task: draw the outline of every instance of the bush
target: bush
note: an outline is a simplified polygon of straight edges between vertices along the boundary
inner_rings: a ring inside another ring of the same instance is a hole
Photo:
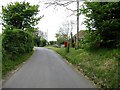
[[[10,58],[8,59],[13,59],[18,56],[19,55],[32,51],[34,45],[33,44],[33,39],[31,35],[26,32],[22,30],[16,29],[12,29],[14,30],[9,30],[4,33],[3,36],[2,42],[4,43],[2,43],[3,47],[3,51],[4,49],[3,55],[8,55],[6,56]],[[12,58],[13,56],[14,58]],[[5,53],[7,54],[4,54]]]
[[[41,40],[42,46],[42,47],[46,46],[47,41],[44,39]]]
[[[101,43],[103,42],[98,34],[96,37],[96,31],[91,31],[91,32],[87,30],[85,31],[85,35],[83,39],[79,40],[79,42],[80,48],[89,49],[95,49],[102,48]]]

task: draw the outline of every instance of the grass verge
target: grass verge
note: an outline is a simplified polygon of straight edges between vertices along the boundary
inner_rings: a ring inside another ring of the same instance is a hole
[[[0,33],[0,81],[2,78],[2,35]]]
[[[29,59],[28,58],[33,54],[33,50],[32,52],[21,55],[20,56],[15,59],[17,60],[3,60],[2,63],[2,78],[4,78],[8,75],[10,71],[14,70],[21,64],[25,61]]]
[[[85,75],[91,79],[97,86],[103,89],[110,88],[118,88],[119,86],[118,87],[119,82],[120,78],[119,80],[119,75],[118,73],[119,67],[118,63],[120,59],[118,56],[120,55],[120,50],[116,49],[109,50],[107,49],[90,50],[80,49],[76,50],[73,48],[71,48],[69,53],[66,53],[66,52],[65,48],[60,48],[50,47],[46,47],[55,51],[61,55],[68,60],[68,62],[72,63],[73,65]]]

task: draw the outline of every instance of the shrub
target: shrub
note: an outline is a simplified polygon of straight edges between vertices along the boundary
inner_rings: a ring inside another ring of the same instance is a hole
[[[2,42],[3,48],[3,50],[5,50],[3,53],[5,52],[8,57],[9,57],[10,60],[10,58],[14,59],[16,56],[26,53],[32,51],[33,47],[33,39],[31,35],[24,31],[19,29],[12,29],[14,30],[9,30],[4,33],[3,36],[2,40],[3,44]],[[4,55],[6,54],[4,54],[2,54]],[[13,58],[11,57],[15,57]]]
[[[47,41],[45,41],[47,40],[43,38],[41,41],[41,45],[42,47],[46,46]]]

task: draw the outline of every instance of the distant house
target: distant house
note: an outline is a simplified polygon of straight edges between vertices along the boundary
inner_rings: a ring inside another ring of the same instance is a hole
[[[84,38],[86,33],[85,30],[80,30],[78,34],[78,38],[79,40]],[[77,34],[76,34],[72,37],[74,37],[74,41],[76,41]]]
[[[84,39],[86,34],[87,34],[86,30],[80,30],[78,34],[78,39],[79,41]],[[76,34],[73,36],[74,40],[74,45],[76,45],[76,40],[77,34]],[[100,42],[97,42],[96,45],[96,47],[99,47],[100,46]],[[96,34],[96,30],[95,30],[90,31],[94,34],[95,32]]]
[[[82,40],[85,36],[86,33],[85,30],[80,30],[78,34],[78,40]],[[73,47],[75,47],[76,43],[76,40],[77,34],[75,34],[72,39],[72,43],[71,41]]]

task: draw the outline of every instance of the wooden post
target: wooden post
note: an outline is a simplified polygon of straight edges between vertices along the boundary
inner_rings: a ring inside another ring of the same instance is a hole
[[[77,0],[77,31],[76,44],[76,50],[78,48],[78,44],[79,34],[79,14],[78,16],[79,12],[79,0]]]

